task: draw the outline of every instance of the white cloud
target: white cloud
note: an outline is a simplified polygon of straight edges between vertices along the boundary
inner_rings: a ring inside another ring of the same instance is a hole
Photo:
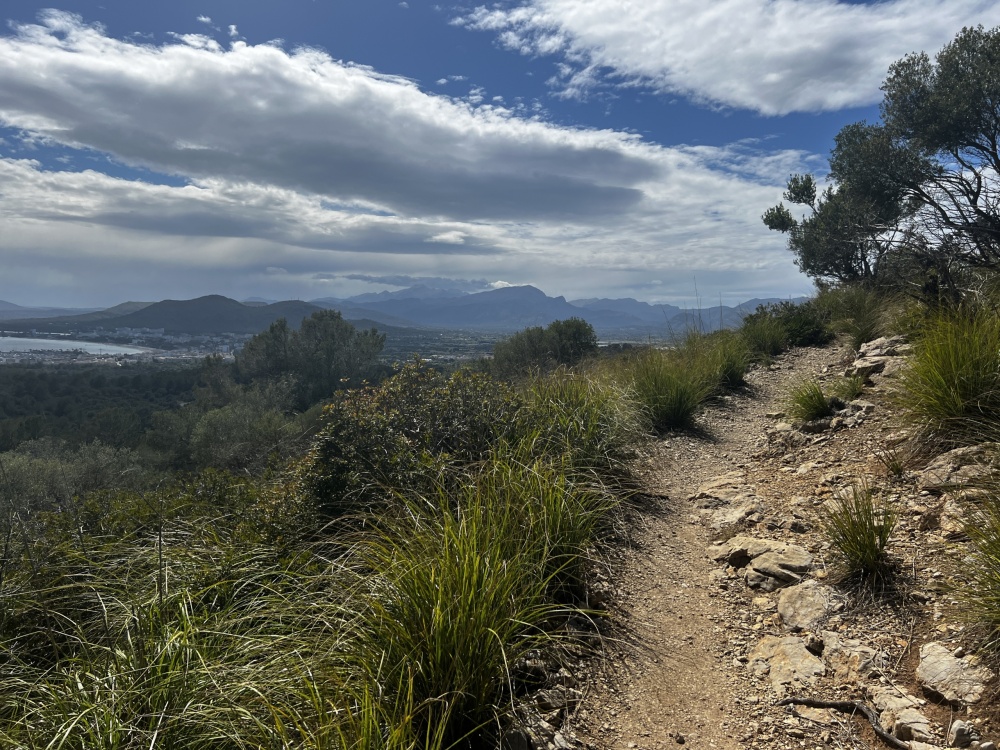
[[[213,23],[212,18],[206,15],[200,15],[197,17],[197,21],[203,24],[210,25]]]
[[[551,292],[579,296],[607,295],[665,278],[662,290],[688,286],[693,273],[737,284],[751,295],[808,287],[791,263],[780,236],[767,232],[758,220],[762,209],[778,200],[786,174],[818,165],[800,152],[767,153],[751,142],[724,148],[656,146],[628,133],[560,127],[546,122],[529,108],[525,115],[487,103],[478,106],[423,92],[411,81],[336,61],[320,51],[233,42],[227,49],[190,35],[159,47],[117,40],[67,14],[49,13],[40,25],[22,26],[0,41],[0,124],[21,129],[24,137],[112,156],[122,163],[180,176],[189,183],[179,188],[118,178],[97,172],[50,171],[37,162],[0,157],[0,300],[30,277],[30,265],[73,270],[77,295],[136,284],[184,282],[207,293],[238,284],[242,295],[263,294],[275,283],[306,298],[311,288],[330,294],[330,279],[352,274],[428,276],[505,278],[511,284],[534,282]]]
[[[872,104],[880,99],[879,86],[892,62],[913,51],[937,51],[965,25],[1000,25],[1000,6],[993,0],[885,0],[865,5],[831,0],[532,0],[511,9],[482,6],[454,22],[470,28],[493,32],[501,45],[527,55],[560,55],[563,62],[553,83],[567,96],[580,96],[604,82],[650,86],[661,91],[687,95],[699,101],[755,110],[772,116],[797,111],[825,111]]]
[[[228,33],[231,38],[235,39],[240,38],[240,34],[236,25],[231,23],[228,27]]]

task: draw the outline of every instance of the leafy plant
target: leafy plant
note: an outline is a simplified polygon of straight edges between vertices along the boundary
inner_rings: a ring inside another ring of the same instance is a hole
[[[853,485],[849,493],[845,493],[833,501],[832,507],[827,511],[823,526],[827,538],[838,553],[847,575],[870,581],[882,581],[892,570],[885,551],[898,518],[897,509],[885,498],[876,499],[873,489],[864,481]]]

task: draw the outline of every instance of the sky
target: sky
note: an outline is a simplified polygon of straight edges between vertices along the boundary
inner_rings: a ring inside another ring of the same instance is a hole
[[[67,0],[55,6],[24,0],[4,0],[0,7],[0,300],[31,306],[102,307],[128,300],[187,299],[207,294],[274,299],[336,298],[420,284],[472,292],[525,283],[568,299],[606,297],[706,306],[810,293],[812,282],[799,273],[781,235],[765,229],[759,216],[779,200],[789,173],[824,174],[833,137],[846,123],[877,119],[881,85],[892,62],[914,51],[938,52],[964,25],[1000,26],[1000,4],[992,0],[510,0],[483,5],[390,0],[97,0]]]

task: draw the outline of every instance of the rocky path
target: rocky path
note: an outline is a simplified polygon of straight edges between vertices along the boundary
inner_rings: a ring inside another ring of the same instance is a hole
[[[824,503],[859,479],[884,481],[886,471],[875,455],[893,450],[903,436],[883,405],[887,388],[880,378],[832,429],[802,432],[782,422],[783,401],[792,385],[811,377],[831,386],[853,359],[845,348],[801,349],[780,358],[772,368],[751,372],[749,388],[703,414],[701,434],[672,435],[654,444],[642,467],[647,491],[662,500],[659,511],[643,514],[643,525],[618,569],[615,640],[583,688],[584,698],[566,728],[589,747],[602,749],[687,747],[732,750],[751,748],[869,748],[879,744],[867,723],[825,710],[776,706],[778,699],[791,695],[869,701],[892,728],[902,710],[913,724],[896,728],[904,739],[944,744],[961,701],[935,705],[913,695],[918,665],[917,641],[942,640],[947,655],[961,635],[961,626],[943,624],[951,602],[932,585],[947,576],[948,545],[937,527],[939,507],[924,494],[902,488],[907,504],[893,545],[896,554],[912,569],[906,595],[864,601],[827,581],[833,559],[819,525]],[[988,719],[969,725],[978,743],[990,729]]]

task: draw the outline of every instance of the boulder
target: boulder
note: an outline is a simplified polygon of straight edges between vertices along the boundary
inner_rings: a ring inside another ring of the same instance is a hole
[[[978,702],[983,696],[987,683],[992,679],[993,673],[986,667],[980,664],[975,657],[966,656],[961,658],[954,656],[951,649],[939,642],[929,642],[920,648],[920,660],[916,674],[918,682],[927,693],[954,704],[970,704]]]
[[[858,353],[860,357],[879,356],[902,356],[910,353],[912,349],[904,336],[897,335],[889,337],[881,337],[865,343],[860,346]]]
[[[874,688],[871,693],[872,701],[880,713],[879,720],[884,729],[903,741],[929,742],[935,739],[930,720],[919,710],[924,703],[894,684],[884,687]]]
[[[805,640],[794,636],[779,637],[768,636],[761,640],[749,655],[749,668],[759,676],[767,675],[774,690],[780,697],[787,691],[812,686],[825,672],[825,668],[821,660],[807,650]]]
[[[766,540],[740,535],[727,541],[710,547],[708,553],[713,560],[726,563],[737,569],[745,569],[747,585],[767,591],[772,591],[784,586],[800,582],[803,576],[812,566],[812,555],[802,547],[773,540]]]

